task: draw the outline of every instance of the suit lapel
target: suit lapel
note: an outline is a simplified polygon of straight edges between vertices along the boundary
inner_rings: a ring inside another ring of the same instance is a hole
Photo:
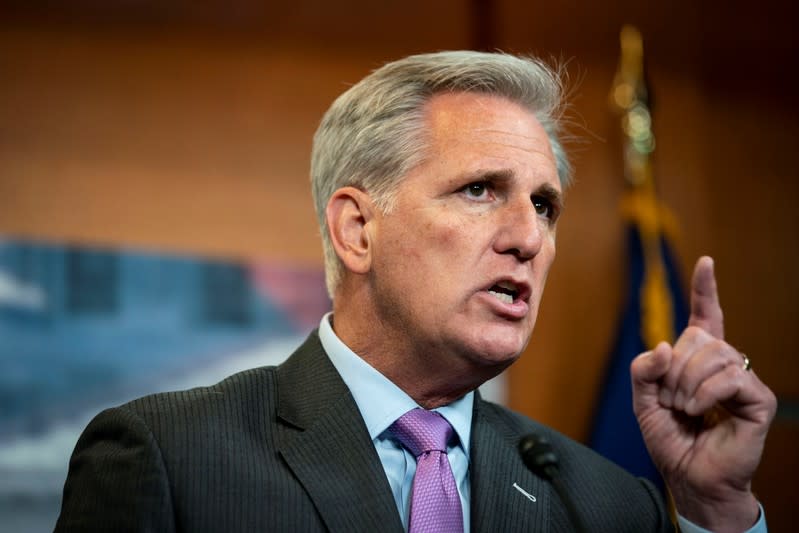
[[[332,531],[402,531],[402,524],[383,468],[358,409],[348,389],[326,356],[315,332],[294,355],[278,369],[278,417],[284,424],[279,452],[310,496],[327,527]]]
[[[522,462],[516,447],[519,436],[512,431],[499,417],[497,412],[478,396],[475,399],[475,407],[472,427],[470,468],[471,500],[471,521],[473,533],[503,531],[520,531],[543,532],[548,531],[549,520],[550,490],[546,483],[528,471]],[[517,489],[514,484],[536,498],[534,502]]]

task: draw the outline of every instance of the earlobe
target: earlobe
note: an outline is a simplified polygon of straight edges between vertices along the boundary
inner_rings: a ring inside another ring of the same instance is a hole
[[[367,273],[371,267],[371,254],[372,250],[370,236],[367,227],[373,217],[374,207],[368,194],[354,187],[344,187],[334,192],[327,204],[326,213],[329,235],[336,253],[346,269],[354,273],[363,274]]]

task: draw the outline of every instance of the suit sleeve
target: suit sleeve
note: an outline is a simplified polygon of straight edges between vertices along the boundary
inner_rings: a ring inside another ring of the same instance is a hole
[[[674,533],[676,530],[667,506],[667,503],[659,489],[656,488],[652,482],[644,478],[638,478],[638,481],[642,484],[652,501],[656,510],[657,528],[653,530],[667,533]]]
[[[167,472],[157,443],[149,428],[140,417],[125,408],[113,408],[100,413],[88,426],[78,441],[70,461],[69,470],[64,489],[61,512],[55,528],[55,532],[88,532],[99,531],[136,532],[175,532],[175,520]]]

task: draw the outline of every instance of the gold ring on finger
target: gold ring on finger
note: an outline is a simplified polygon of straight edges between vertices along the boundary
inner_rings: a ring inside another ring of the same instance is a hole
[[[743,358],[743,362],[742,366],[743,370],[747,371],[751,371],[752,367],[751,360],[746,354],[742,353],[741,354]]]

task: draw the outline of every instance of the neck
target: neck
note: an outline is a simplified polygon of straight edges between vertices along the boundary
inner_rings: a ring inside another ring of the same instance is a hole
[[[400,388],[422,407],[431,409],[447,405],[474,390],[486,381],[501,373],[509,364],[498,367],[476,367],[468,357],[452,356],[447,346],[425,345],[415,345],[411,336],[405,331],[399,331],[381,319],[380,314],[372,311],[369,305],[351,303],[345,299],[335,298],[334,303],[334,314],[333,327],[336,334],[351,350]]]

